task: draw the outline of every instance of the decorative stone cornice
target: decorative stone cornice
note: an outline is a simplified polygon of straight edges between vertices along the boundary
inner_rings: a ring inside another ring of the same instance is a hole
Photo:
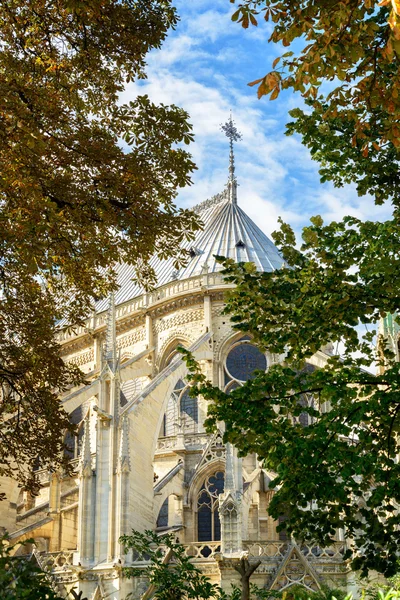
[[[210,293],[213,299],[223,300],[224,293],[222,289],[232,288],[232,284],[226,284],[220,272],[207,273],[207,286],[203,286],[205,278],[201,275],[178,281],[172,281],[156,289],[152,292],[146,293],[120,305],[115,308],[117,335],[129,330],[144,323],[146,312],[156,317],[173,311],[184,306],[188,306],[199,302],[199,298],[206,293]],[[87,321],[85,326],[81,325],[62,329],[57,335],[57,341],[63,346],[62,355],[71,354],[90,345],[94,336],[102,335],[106,329],[107,310],[99,314],[92,315]],[[213,291],[219,288],[222,290],[217,294]]]

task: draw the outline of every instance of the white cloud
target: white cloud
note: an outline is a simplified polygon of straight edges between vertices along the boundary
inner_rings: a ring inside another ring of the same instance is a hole
[[[231,108],[238,128],[243,133],[243,141],[236,146],[236,165],[239,184],[239,203],[268,235],[275,229],[278,215],[292,224],[298,233],[313,214],[321,214],[326,221],[337,220],[348,214],[364,218],[376,219],[388,214],[390,210],[374,206],[372,198],[358,198],[353,186],[335,190],[332,185],[319,183],[318,164],[312,161],[308,151],[297,136],[288,137],[284,135],[289,110],[295,106],[304,106],[300,96],[286,92],[277,101],[257,100],[256,89],[247,87],[247,82],[269,71],[271,60],[280,53],[280,48],[266,43],[269,33],[270,23],[246,31],[229,20],[233,9],[226,10],[226,0],[198,0],[194,3],[178,0],[177,4],[182,20],[177,29],[167,40],[162,49],[151,54],[148,69],[148,79],[142,82],[129,84],[122,98],[123,102],[131,99],[139,92],[148,94],[154,102],[179,105],[189,112],[195,135],[195,143],[189,148],[199,169],[193,175],[194,185],[181,192],[177,201],[183,206],[191,206],[222,190],[227,180],[228,144],[220,130],[220,124],[227,120]]]

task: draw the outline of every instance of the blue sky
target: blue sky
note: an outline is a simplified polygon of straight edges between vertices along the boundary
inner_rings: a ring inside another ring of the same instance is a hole
[[[272,24],[263,22],[258,28],[252,27],[247,31],[230,20],[234,7],[228,0],[175,0],[181,20],[176,30],[170,33],[161,50],[153,51],[148,58],[148,80],[127,85],[123,100],[133,99],[137,93],[147,93],[153,101],[179,105],[189,112],[196,140],[189,148],[198,167],[193,177],[194,184],[180,193],[177,202],[181,206],[189,207],[221,191],[226,183],[228,171],[228,142],[220,130],[220,124],[228,120],[230,108],[237,126],[243,136],[243,141],[236,144],[236,172],[239,185],[238,202],[253,220],[269,235],[277,226],[277,219],[279,215],[299,232],[313,214],[321,214],[326,221],[338,219],[349,213],[361,218],[382,220],[389,215],[389,207],[375,207],[371,198],[359,198],[351,186],[340,189],[319,182],[318,165],[311,160],[308,150],[301,145],[300,138],[285,136],[285,123],[289,121],[288,110],[302,104],[301,96],[287,92],[271,103],[266,97],[258,101],[255,88],[250,88],[247,84],[270,70],[273,59],[280,54],[280,48],[268,42]]]

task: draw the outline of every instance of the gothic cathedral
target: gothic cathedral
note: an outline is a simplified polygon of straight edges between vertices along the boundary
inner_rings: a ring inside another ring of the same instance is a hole
[[[32,498],[10,480],[1,483],[8,499],[0,504],[0,525],[9,531],[13,542],[34,537],[36,558],[66,598],[73,587],[90,600],[123,600],[132,590],[138,599],[146,589],[146,581],[125,579],[120,568],[133,560],[123,554],[118,539],[133,529],[172,532],[186,548],[186,552],[209,578],[229,591],[231,583],[240,578],[233,566],[245,552],[250,562],[261,561],[251,580],[266,589],[282,590],[296,583],[315,591],[324,581],[333,586],[349,583],[343,556],[346,544],[339,532],[336,542],[327,548],[307,545],[288,538],[266,512],[273,493],[269,486],[273,475],[262,468],[255,455],[239,458],[233,446],[223,444],[221,429],[210,435],[203,429],[208,407],[204,399],[189,397],[185,365],[176,350],[179,344],[191,350],[209,379],[226,391],[242,385],[256,369],[266,369],[276,357],[265,355],[252,344],[252,339],[233,330],[228,317],[223,315],[225,284],[214,255],[222,255],[238,261],[252,261],[262,272],[281,268],[283,260],[274,245],[238,205],[232,149],[229,179],[225,190],[194,208],[200,215],[205,227],[187,248],[191,257],[185,268],[176,272],[172,260],[153,260],[159,286],[147,294],[132,281],[133,271],[128,265],[120,265],[118,275],[119,290],[111,298],[98,304],[86,327],[60,332],[63,359],[80,366],[90,383],[63,396],[62,404],[78,427],[78,435],[69,441],[73,476],[40,470],[41,493]],[[328,355],[322,349],[311,360],[315,366],[323,364]]]

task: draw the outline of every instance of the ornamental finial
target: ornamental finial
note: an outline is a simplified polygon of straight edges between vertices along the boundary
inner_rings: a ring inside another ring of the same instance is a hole
[[[117,354],[116,337],[116,323],[115,300],[115,296],[114,292],[110,292],[109,304],[107,316],[106,337],[105,341],[104,356],[105,360],[109,363],[113,370],[115,370]]]
[[[220,126],[221,130],[226,136],[229,140],[230,144],[230,151],[229,172],[228,187],[230,200],[232,204],[237,204],[237,183],[235,175],[234,156],[233,147],[233,143],[241,140],[243,135],[238,131],[232,118],[232,113],[231,113],[228,121]]]

